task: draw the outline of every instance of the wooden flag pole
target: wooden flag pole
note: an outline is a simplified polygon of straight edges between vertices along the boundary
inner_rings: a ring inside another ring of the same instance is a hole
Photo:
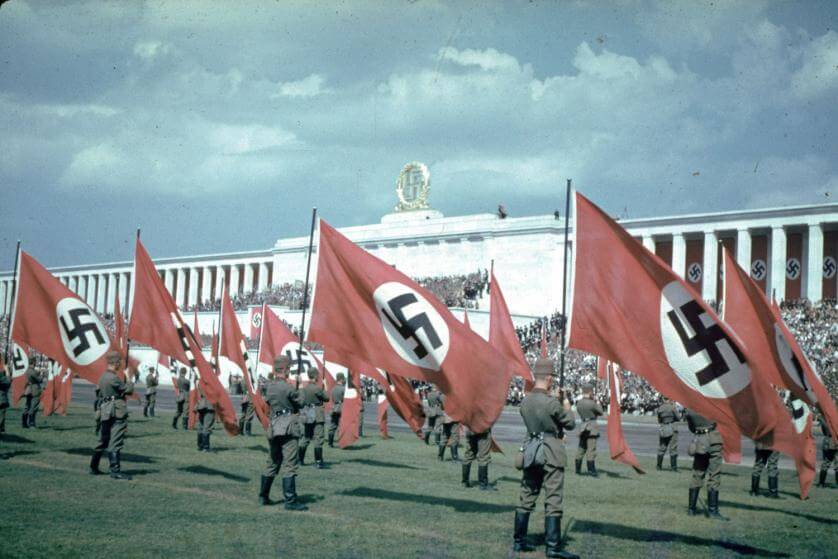
[[[12,315],[13,317],[16,302],[17,288],[17,281],[19,261],[21,242],[19,239],[16,246],[16,252],[14,270],[11,288],[11,292],[9,312],[7,316],[7,335],[5,343],[5,362],[9,363],[10,357],[11,343]]]
[[[566,334],[567,322],[566,308],[567,296],[568,257],[569,249],[568,245],[569,227],[570,195],[571,191],[571,179],[567,179],[565,210],[564,243],[563,269],[562,288],[562,319],[560,357],[560,374],[559,385],[560,389],[564,389],[565,371]]]
[[[297,368],[297,388],[299,388],[300,378],[302,371],[303,338],[304,336],[306,312],[308,304],[308,289],[310,277],[310,266],[313,249],[313,238],[316,226],[316,220],[317,208],[313,206],[307,261],[306,274],[304,288],[303,303],[299,339],[298,361]]]
[[[125,311],[123,314],[123,321],[127,332],[129,316],[128,315],[130,298],[131,296],[131,282],[128,282],[126,289],[126,299],[124,302],[124,307]],[[128,377],[129,358],[130,348],[130,338],[126,337],[126,347],[125,360],[126,380]],[[141,233],[141,229],[137,227],[136,238],[139,241]],[[135,264],[133,272],[133,279],[136,280],[136,254],[135,256]]]

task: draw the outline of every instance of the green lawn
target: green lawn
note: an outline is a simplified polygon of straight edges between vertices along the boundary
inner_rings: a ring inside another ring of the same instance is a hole
[[[20,430],[18,411],[9,409],[7,424],[11,429],[0,442],[1,557],[251,557],[508,557],[519,474],[512,466],[513,446],[505,445],[506,456],[495,455],[490,474],[500,490],[493,493],[459,487],[460,465],[437,462],[434,449],[405,434],[386,441],[369,435],[350,450],[325,449],[333,468],[321,471],[305,465],[298,478],[298,491],[310,510],[302,513],[285,512],[281,505],[261,508],[256,503],[260,473],[266,458],[266,440],[261,436],[230,438],[217,429],[212,441],[216,451],[208,455],[195,451],[195,433],[171,430],[169,414],[150,420],[136,418],[131,421],[122,467],[136,478],[124,483],[86,474],[90,451],[95,442],[91,412],[77,407],[66,417],[40,418],[39,430]],[[725,467],[720,508],[732,521],[725,523],[685,516],[689,472],[684,459],[681,473],[655,472],[651,460],[640,459],[651,472],[642,477],[607,458],[607,449],[601,448],[600,480],[569,474],[566,483],[565,527],[569,525],[567,548],[585,557],[807,557],[836,557],[838,489],[813,488],[809,501],[797,500],[794,472],[781,472],[782,501],[748,496],[749,472],[746,468]],[[532,517],[530,535],[535,542],[543,539],[543,517],[540,510]],[[279,500],[282,488],[276,483],[272,497]],[[521,557],[543,557],[542,550]]]

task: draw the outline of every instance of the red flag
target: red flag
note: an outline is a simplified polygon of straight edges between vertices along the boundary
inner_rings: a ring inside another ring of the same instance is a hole
[[[139,240],[137,238],[134,271],[134,296],[131,319],[127,333],[131,339],[148,345],[167,355],[171,356],[197,370],[203,383],[202,389],[208,401],[214,405],[218,416],[229,434],[234,435],[238,433],[236,414],[229,396],[201,352],[200,344],[186,326],[171,296],[163,284],[153,263]]]
[[[384,394],[379,394],[377,398],[378,410],[378,422],[381,435],[383,439],[388,439],[389,437],[387,421],[387,413],[389,405],[386,393]]]
[[[735,331],[749,351],[753,368],[769,383],[789,390],[799,399],[810,406],[818,406],[823,412],[829,424],[834,440],[838,441],[838,413],[828,391],[783,321],[779,309],[770,303],[762,290],[736,262],[728,250],[724,248],[724,287],[725,297],[723,318]]]
[[[58,398],[57,388],[56,384],[61,382],[61,366],[50,358],[47,367],[47,383],[41,397],[41,403],[43,410],[44,416],[50,416],[56,411]]]
[[[464,313],[463,322],[464,326],[470,330],[471,330],[470,322],[468,316],[467,308],[464,308]]]
[[[436,297],[390,265],[371,255],[347,239],[326,223],[321,220],[317,278],[309,339],[341,354],[355,356],[390,373],[434,382],[447,397],[447,411],[451,417],[481,432],[489,428],[503,409],[512,372],[504,363],[504,357],[479,336],[464,326]]]
[[[793,401],[793,414],[797,414],[797,422],[793,421],[787,412],[778,395],[775,394],[774,398],[764,404],[773,405],[778,414],[783,414],[772,433],[763,437],[759,440],[773,450],[781,452],[793,458],[797,470],[799,483],[801,500],[805,500],[815,476],[816,460],[816,453],[814,440],[811,433],[811,418],[811,414],[805,404],[799,398]]]
[[[262,322],[258,360],[259,370],[268,372],[272,371],[274,358],[284,354],[292,360],[291,370],[296,371],[291,374],[292,380],[297,378],[304,383],[308,381],[296,369],[301,361],[303,371],[307,371],[316,361],[313,355],[307,348],[303,347],[301,356],[300,353],[299,338],[293,334],[286,324],[265,304],[262,314]]]
[[[546,325],[542,322],[541,335],[541,339],[540,358],[548,358],[548,348],[546,332]],[[601,378],[605,378],[604,376]]]
[[[126,378],[131,374],[130,371],[136,371],[139,365],[139,361],[128,356],[129,351],[126,325],[121,311],[118,293],[115,298],[114,307],[114,318],[115,334],[113,342],[115,350],[120,352],[123,357],[122,362],[123,364],[127,363],[127,369],[122,369],[122,375]],[[134,392],[126,397],[140,402],[139,393]]]
[[[261,394],[257,388],[255,373],[255,363],[251,366],[249,355],[236,315],[229,297],[228,286],[224,287],[221,303],[221,325],[219,333],[219,358],[223,357],[227,359],[230,366],[242,374],[246,390],[250,397],[256,414],[264,429],[268,430],[268,413],[267,406]]]
[[[414,392],[410,382],[408,379],[394,375],[390,375],[385,372],[384,376],[386,380],[385,384],[382,384],[385,390],[385,395],[390,405],[399,416],[420,439],[423,437],[422,431],[425,421],[425,416],[421,401],[418,395]]]
[[[198,382],[193,371],[190,380],[190,389],[188,397],[188,406],[187,404],[188,419],[187,423],[188,429],[192,430],[196,428],[198,421],[198,412],[196,408],[199,397],[198,392]]]
[[[89,306],[25,252],[21,251],[11,338],[22,346],[28,346],[53,359],[63,367],[70,368],[95,385],[106,368],[105,355],[111,346],[111,339],[101,320]]]
[[[356,372],[350,370],[347,376],[347,382],[338,430],[338,440],[340,448],[345,448],[352,445],[358,439],[359,423],[362,420],[360,416],[360,393],[357,387],[360,387],[360,375]]]
[[[607,380],[609,377],[607,370],[608,363],[605,359],[597,357],[597,379]]]
[[[22,397],[26,386],[26,378],[25,374],[29,367],[30,361],[29,355],[32,349],[28,351],[12,339],[10,357],[8,365],[11,376],[12,383],[11,392],[11,405],[15,406]]]
[[[639,474],[646,474],[640,466],[633,452],[628,445],[624,438],[621,419],[620,397],[622,386],[618,364],[607,364],[610,392],[609,417],[607,427],[607,431],[610,453],[612,460],[618,461],[631,467]],[[599,358],[602,362],[606,360]]]
[[[492,270],[491,277],[489,343],[507,358],[504,365],[511,371],[512,375],[521,377],[527,381],[534,382],[534,378],[527,362],[524,357],[521,345],[500,287]],[[506,394],[506,387],[503,393]]]
[[[71,370],[65,368],[60,380],[59,399],[57,412],[62,415],[66,415],[72,398],[72,381],[73,375]]]
[[[193,332],[200,346],[203,346],[202,337],[199,328],[199,324],[197,308],[195,308],[193,312]]]
[[[730,425],[724,422],[718,422],[717,427],[723,442],[723,458],[725,462],[733,464],[740,464],[742,459],[741,442],[741,434],[738,428],[734,425]]]
[[[776,409],[758,404],[773,396],[773,389],[754,375],[743,346],[732,331],[698,295],[659,258],[649,251],[595,205],[576,193],[576,237],[573,299],[568,347],[599,355],[643,376],[661,393],[716,421],[734,424],[747,436],[758,437],[771,431],[777,422]]]
[[[332,390],[337,384],[335,376],[329,371],[325,365],[325,362],[314,356],[313,356],[320,372],[321,372],[322,384],[324,389],[331,399],[324,404],[324,412],[330,415],[333,404],[331,397]]]

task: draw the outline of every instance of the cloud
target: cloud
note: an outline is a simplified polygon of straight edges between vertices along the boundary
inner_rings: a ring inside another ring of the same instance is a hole
[[[321,75],[317,74],[311,74],[305,78],[295,81],[284,82],[279,84],[279,92],[273,96],[275,98],[280,96],[289,97],[301,97],[305,98],[318,96],[328,91],[322,87],[325,82],[325,78]]]
[[[802,67],[796,71],[792,77],[792,89],[797,96],[803,99],[809,99],[822,96],[838,88],[838,33],[831,30],[825,34],[813,40],[804,51]]]
[[[168,55],[171,50],[171,45],[158,41],[143,41],[134,45],[133,54],[144,61],[152,61],[158,57]]]
[[[503,71],[516,72],[520,71],[520,66],[515,57],[505,53],[502,53],[493,48],[488,48],[484,50],[467,49],[459,50],[453,47],[445,47],[439,50],[439,57],[442,59],[464,67],[476,66],[485,71]]]

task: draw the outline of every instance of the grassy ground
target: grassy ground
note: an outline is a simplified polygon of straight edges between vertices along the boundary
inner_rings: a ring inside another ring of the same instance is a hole
[[[256,504],[260,472],[266,457],[266,440],[261,436],[230,438],[218,430],[213,437],[214,454],[195,452],[195,434],[171,430],[169,414],[152,420],[133,418],[122,467],[135,476],[132,482],[119,482],[86,474],[90,451],[95,442],[90,411],[75,407],[68,416],[42,419],[36,431],[19,429],[19,412],[10,409],[7,425],[11,427],[0,444],[0,499],[2,506],[0,557],[146,556],[367,558],[372,557],[510,557],[512,520],[520,474],[512,468],[513,447],[505,445],[506,456],[495,455],[490,474],[499,492],[460,489],[458,464],[437,462],[433,449],[404,434],[388,441],[369,435],[350,450],[325,449],[332,469],[321,471],[305,465],[298,479],[298,491],[311,510],[303,513],[288,513],[279,506],[264,508]],[[838,489],[813,488],[811,498],[803,503],[796,498],[797,481],[792,472],[781,472],[782,501],[748,496],[749,472],[743,468],[724,468],[721,509],[732,521],[725,523],[685,516],[688,473],[655,472],[652,461],[640,460],[650,471],[645,477],[609,460],[602,450],[600,479],[569,475],[566,483],[565,526],[569,526],[566,547],[584,557],[835,557]],[[531,539],[543,542],[543,517],[540,509],[531,520]],[[543,557],[542,549],[522,557]],[[275,485],[273,497],[279,500],[282,489]]]

